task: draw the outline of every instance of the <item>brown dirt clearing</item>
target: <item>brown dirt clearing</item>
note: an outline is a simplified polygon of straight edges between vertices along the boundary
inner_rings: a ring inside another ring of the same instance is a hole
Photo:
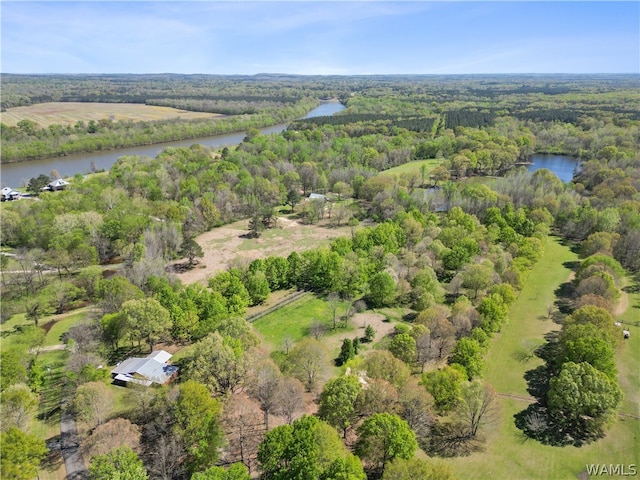
[[[258,258],[265,258],[269,256],[287,256],[294,251],[299,252],[320,246],[337,237],[351,234],[351,227],[342,227],[336,228],[330,227],[326,220],[314,225],[304,225],[295,220],[279,216],[276,228],[264,231],[260,238],[243,238],[248,232],[248,220],[244,220],[216,228],[197,237],[196,241],[202,248],[204,252],[204,257],[200,259],[200,263],[190,270],[176,275],[185,284],[205,281],[209,276],[233,266],[246,264]],[[175,263],[183,263],[184,259]]]

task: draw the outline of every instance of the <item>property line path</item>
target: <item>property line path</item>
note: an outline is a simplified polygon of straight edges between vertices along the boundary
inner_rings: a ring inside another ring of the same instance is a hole
[[[266,309],[262,311],[246,316],[246,320],[251,323],[279,309],[284,306],[289,304],[303,297],[309,293],[305,291],[297,291],[283,298]]]

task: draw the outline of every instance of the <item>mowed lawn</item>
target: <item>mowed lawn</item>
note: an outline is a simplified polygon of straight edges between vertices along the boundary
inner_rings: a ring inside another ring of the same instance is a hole
[[[52,124],[73,125],[79,121],[88,122],[92,120],[97,121],[110,118],[117,121],[125,120],[138,121],[154,121],[180,117],[184,119],[194,119],[219,117],[223,116],[218,114],[199,112],[193,112],[167,107],[145,105],[141,104],[120,103],[68,102],[49,102],[23,107],[11,108],[0,114],[0,119],[5,125],[14,126],[19,122],[26,119],[34,121],[41,127],[45,128]]]
[[[400,175],[404,173],[414,173],[421,176],[421,168],[424,164],[427,167],[425,181],[429,182],[428,176],[433,169],[442,162],[442,160],[434,159],[428,159],[426,160],[417,160],[406,163],[389,169],[381,172],[382,175]]]
[[[330,334],[333,323],[332,314],[327,301],[316,297],[309,292],[301,298],[253,322],[253,326],[271,351],[281,349],[285,338],[289,337],[294,343],[310,335],[310,328],[315,321],[321,322],[327,330],[324,335]],[[344,315],[347,306],[346,302],[341,302],[338,308],[338,315]],[[339,328],[339,333],[345,330]]]
[[[525,371],[532,369],[543,363],[541,359],[535,357],[526,362],[518,359],[519,354],[545,342],[544,335],[553,330],[559,330],[560,326],[547,317],[548,307],[554,304],[556,290],[561,283],[569,282],[571,271],[564,263],[576,261],[578,257],[567,247],[562,245],[556,237],[548,237],[543,256],[534,267],[516,301],[511,307],[509,313],[509,322],[496,337],[492,346],[485,359],[487,365],[484,377],[499,393],[507,393],[525,396],[529,395],[524,377]]]
[[[625,328],[629,330],[631,335],[629,339],[624,341],[617,354],[618,379],[621,387],[625,393],[625,397],[622,405],[621,412],[632,415],[640,416],[640,326],[638,323],[640,320],[640,292],[628,293],[628,306],[625,312],[616,318],[623,323]],[[640,461],[640,451],[636,457]],[[630,280],[627,284],[631,285],[634,283]],[[640,430],[640,422],[638,422],[638,430]],[[640,440],[638,446],[639,452],[640,450]]]
[[[619,417],[604,439],[579,447],[554,447],[526,438],[515,425],[514,417],[528,406],[528,401],[499,397],[501,413],[499,422],[486,428],[486,450],[469,456],[446,459],[457,478],[474,480],[503,479],[533,480],[538,479],[561,480],[577,479],[586,469],[586,464],[640,464],[640,420],[628,417]],[[543,342],[544,333],[561,327],[546,319],[548,306],[555,300],[554,292],[559,285],[569,280],[570,270],[562,263],[578,259],[567,247],[561,245],[557,239],[549,238],[542,258],[535,266],[517,300],[510,310],[510,321],[496,338],[486,358],[487,365],[485,378],[500,393],[528,396],[523,373],[541,364],[541,359],[535,358],[524,362],[516,358],[523,347]],[[620,372],[620,382],[626,398],[621,411],[637,415],[640,386],[638,375],[640,344],[640,328],[633,326],[632,337],[618,352],[618,364]],[[630,295],[629,308],[622,318],[638,316],[638,294]],[[609,476],[605,478],[627,478]]]

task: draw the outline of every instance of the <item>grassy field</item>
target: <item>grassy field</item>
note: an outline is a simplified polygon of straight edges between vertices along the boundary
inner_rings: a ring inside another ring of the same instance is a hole
[[[617,354],[617,366],[619,371],[618,380],[625,394],[621,410],[624,413],[640,416],[640,326],[635,324],[640,318],[640,292],[628,293],[628,308],[623,314],[616,317],[625,324],[625,328],[629,330],[631,334],[630,338],[624,341]]]
[[[50,329],[45,338],[43,345],[45,347],[53,345],[58,345],[63,343],[63,335],[68,332],[71,327],[86,322],[90,317],[91,313],[89,309],[84,308],[57,320]]]
[[[561,328],[558,324],[547,318],[547,309],[555,300],[554,290],[569,279],[570,271],[563,263],[577,261],[577,256],[555,238],[549,238],[546,243],[544,255],[531,272],[524,287],[509,312],[509,322],[497,337],[493,346],[486,357],[486,366],[485,379],[495,387],[498,392],[528,396],[527,385],[523,373],[542,364],[542,360],[535,356],[526,362],[519,360],[520,354],[536,345],[544,344],[544,333]]]
[[[426,176],[425,181],[428,182],[428,176],[432,169],[441,163],[441,160],[435,159],[429,159],[427,160],[418,160],[409,162],[402,165],[397,166],[381,172],[382,175],[400,175],[404,173],[415,173],[421,176],[421,170],[420,170],[423,165],[427,165]]]
[[[79,121],[89,122],[91,120],[97,121],[103,119],[142,121],[154,121],[180,117],[184,119],[215,118],[223,115],[200,112],[193,112],[166,107],[150,106],[139,104],[117,103],[69,102],[51,102],[22,107],[11,108],[0,114],[0,119],[5,125],[14,126],[20,121],[26,119],[34,121],[42,128],[54,124],[72,125]]]
[[[486,451],[465,457],[447,460],[457,478],[473,480],[498,479],[547,479],[552,480],[575,479],[586,469],[586,464],[638,464],[640,459],[640,420],[620,416],[605,438],[579,448],[571,446],[554,447],[526,438],[515,425],[514,416],[527,407],[527,401],[501,397],[499,401],[501,408],[500,421],[486,429]],[[537,358],[524,362],[515,359],[524,346],[542,342],[543,335],[547,332],[561,327],[546,319],[547,306],[554,301],[554,290],[569,278],[570,270],[562,263],[576,260],[574,253],[554,239],[549,239],[542,259],[537,263],[520,295],[510,310],[510,322],[496,338],[486,359],[487,363],[485,378],[500,393],[528,396],[523,374],[541,363]],[[626,397],[622,412],[638,415],[640,380],[638,376],[638,353],[640,349],[640,328],[633,327],[631,340],[618,351],[618,364],[620,371],[620,382]],[[630,295],[630,307],[622,317],[631,319],[638,316],[638,294]]]
[[[532,480],[537,479],[560,480],[576,480],[585,469],[585,464],[638,464],[638,420],[620,419],[609,431],[607,437],[599,441],[579,448],[571,446],[561,447],[548,446],[527,438],[515,426],[513,416],[523,410],[527,404],[518,400],[501,398],[501,421],[486,432],[486,451],[473,454],[467,457],[459,457],[445,460],[450,466],[456,478],[463,480]],[[608,476],[603,478],[612,479],[620,477]]]
[[[332,316],[328,304],[325,300],[317,298],[310,293],[301,298],[255,321],[253,325],[271,350],[280,349],[285,338],[289,337],[296,342],[309,335],[310,328],[314,321],[318,320],[330,330],[332,326]],[[341,302],[338,311],[338,315],[344,315],[347,306],[346,302]]]

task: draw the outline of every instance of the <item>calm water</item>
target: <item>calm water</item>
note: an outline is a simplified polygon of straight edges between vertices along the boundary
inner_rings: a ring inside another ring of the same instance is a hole
[[[533,172],[537,170],[545,168],[552,172],[562,181],[566,183],[571,181],[574,175],[579,169],[579,160],[573,157],[561,155],[547,154],[537,154],[532,156],[531,160],[532,164],[528,166],[528,171]]]
[[[0,175],[2,186],[18,187],[26,185],[30,179],[41,174],[49,175],[52,170],[56,170],[64,177],[69,177],[79,173],[83,174],[91,171],[92,161],[96,168],[108,170],[121,156],[134,155],[154,157],[167,147],[190,146],[194,144],[200,144],[212,147],[219,147],[240,144],[246,135],[242,132],[235,133],[138,147],[127,148],[102,152],[97,152],[35,160],[12,164],[2,165]],[[338,102],[327,102],[320,105],[308,113],[304,118],[308,118],[331,115],[344,109],[343,105]],[[288,124],[280,124],[260,130],[265,134],[279,133],[285,130]]]
[[[245,132],[235,133],[138,147],[60,157],[3,165],[0,175],[2,186],[20,187],[25,185],[30,178],[43,174],[49,175],[51,171],[55,169],[64,177],[72,176],[78,173],[86,173],[91,171],[93,161],[97,169],[103,169],[107,170],[116,162],[119,157],[126,155],[134,155],[154,157],[167,147],[172,146],[189,146],[195,143],[213,147],[218,147],[238,144],[245,138]],[[558,176],[564,183],[572,180],[574,174],[579,167],[579,160],[569,156],[546,154],[536,154],[531,157],[532,164],[527,167],[530,172],[543,168],[548,169]],[[328,102],[320,105],[307,114],[304,118],[332,115],[344,109],[343,105],[337,102]],[[288,124],[280,124],[260,130],[265,134],[279,133],[285,130]]]

